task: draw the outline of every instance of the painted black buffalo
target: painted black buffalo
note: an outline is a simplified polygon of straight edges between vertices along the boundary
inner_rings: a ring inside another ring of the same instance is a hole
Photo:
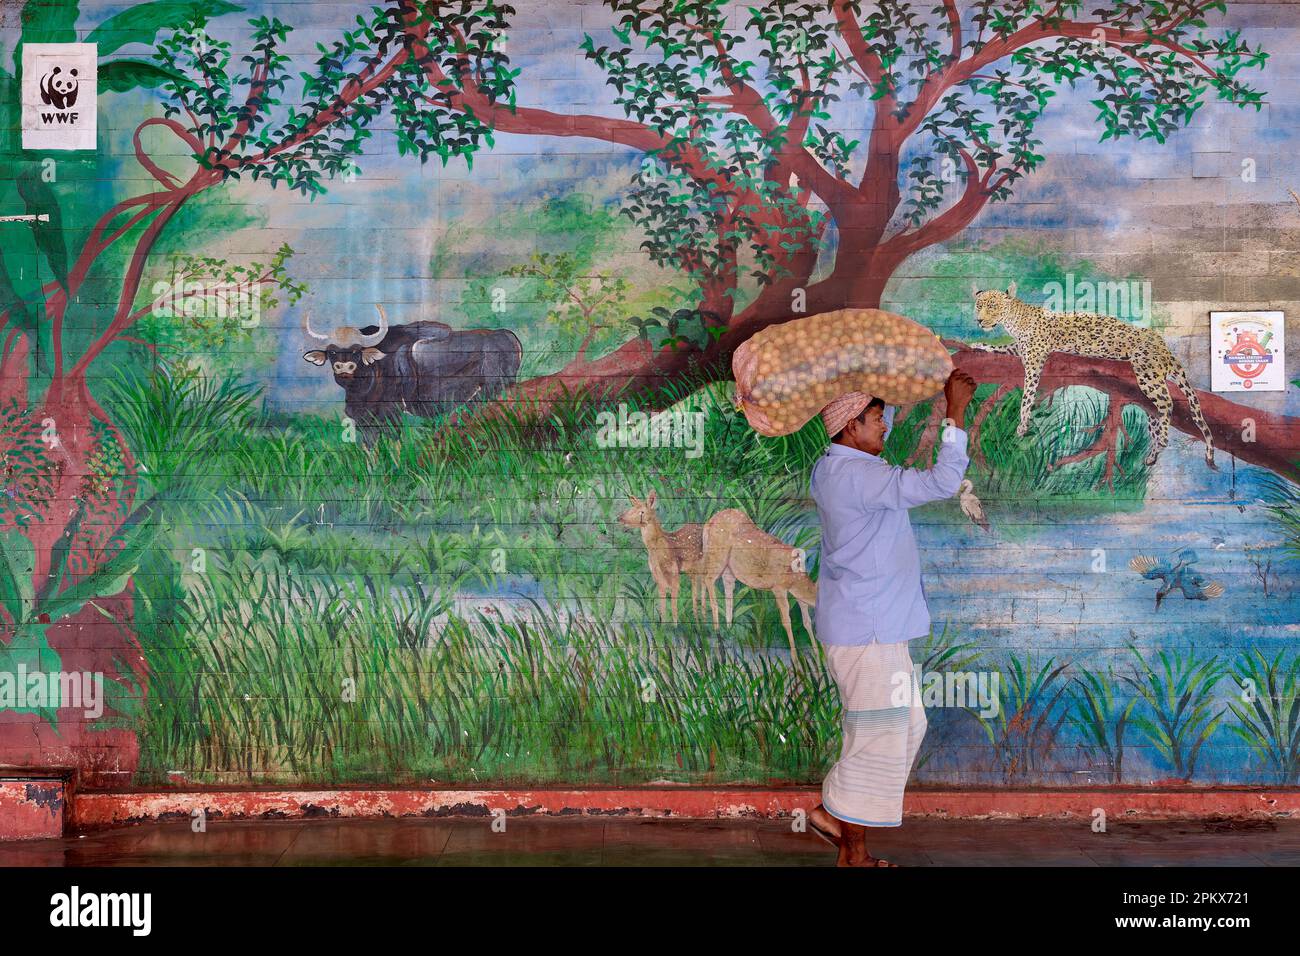
[[[329,336],[314,332],[306,315],[303,324],[308,336],[326,342],[326,347],[305,352],[304,358],[317,366],[330,366],[336,382],[344,389],[346,414],[356,423],[368,440],[380,427],[398,420],[404,412],[423,417],[435,417],[461,405],[494,398],[515,381],[522,358],[522,346],[512,331],[499,329],[454,330],[446,324],[426,320],[390,327],[382,307],[377,305],[381,324],[360,329],[341,325]]]

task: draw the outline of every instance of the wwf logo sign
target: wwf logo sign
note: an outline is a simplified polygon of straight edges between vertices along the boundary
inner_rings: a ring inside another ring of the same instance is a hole
[[[25,44],[23,49],[22,122],[24,149],[53,150],[94,149],[96,144],[97,44],[72,43],[68,44]]]
[[[57,110],[67,110],[75,106],[77,101],[79,81],[77,68],[73,67],[64,72],[63,67],[57,66],[40,78],[39,87],[42,102],[53,107]],[[52,117],[46,116],[46,122],[52,121]]]

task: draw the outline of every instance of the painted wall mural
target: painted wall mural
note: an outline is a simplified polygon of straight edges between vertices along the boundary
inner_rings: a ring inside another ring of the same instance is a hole
[[[85,786],[818,781],[839,749],[838,701],[812,633],[820,536],[807,478],[827,439],[818,419],[782,438],[757,435],[736,406],[730,356],[764,327],[842,308],[885,308],[927,326],[979,385],[968,422],[972,465],[957,497],[912,512],[935,632],[911,646],[930,719],[915,782],[969,786],[1300,782],[1300,382],[1253,395],[1210,391],[1210,311],[1300,311],[1300,106],[1300,17],[1292,4],[1194,1],[1025,4],[1008,0],[524,3],[81,2],[14,3],[0,25],[0,191],[0,767],[76,768]],[[99,136],[94,152],[22,149],[23,46],[96,43]],[[916,468],[933,462],[944,408],[925,400],[899,409],[884,456]]]

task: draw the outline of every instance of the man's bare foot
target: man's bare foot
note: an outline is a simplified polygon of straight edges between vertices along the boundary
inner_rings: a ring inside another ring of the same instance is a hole
[[[882,858],[872,857],[863,847],[860,854],[856,854],[842,846],[837,861],[837,866],[848,867],[898,867],[898,865]]]
[[[839,854],[836,866],[853,867],[896,867],[897,865],[886,860],[872,857],[867,851],[866,842],[866,826],[842,822]]]
[[[841,833],[840,821],[826,811],[823,804],[819,804],[809,812],[808,817],[811,824],[818,830],[829,835],[834,842],[838,844]]]

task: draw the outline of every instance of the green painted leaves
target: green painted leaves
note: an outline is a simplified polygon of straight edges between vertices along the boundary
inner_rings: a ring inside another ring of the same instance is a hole
[[[22,30],[20,43],[15,47],[13,62],[13,76],[19,76],[22,58],[22,45],[26,43],[69,43],[78,41],[75,25],[79,15],[79,4],[74,0],[40,0],[40,2],[27,2],[23,4],[20,19]]]
[[[205,21],[226,14],[244,10],[241,6],[221,0],[154,0],[131,6],[121,12],[106,19],[87,36],[86,41],[98,44],[98,52],[101,57],[114,53],[123,46],[134,43],[152,46],[159,32],[172,29],[179,23],[191,21]]]
[[[64,236],[61,209],[56,195],[50,184],[44,181],[39,165],[26,164],[16,181],[17,189],[24,202],[26,214],[49,216],[45,221],[37,220],[31,224],[34,240],[60,286],[66,289],[68,269],[68,254]]]
[[[717,314],[710,311],[686,308],[672,310],[662,307],[655,307],[651,312],[652,318],[634,317],[628,321],[636,329],[638,336],[646,340],[657,351],[665,347],[675,350],[686,347],[702,351],[724,334],[726,327]]]
[[[176,74],[150,62],[128,59],[119,59],[100,65],[98,72],[100,92],[125,92],[137,87],[157,88],[167,81],[176,82],[179,78]]]
[[[35,599],[32,576],[35,562],[33,546],[18,530],[0,534],[0,603],[13,623],[8,641],[0,641],[0,674],[17,675],[20,671],[50,673],[60,670],[60,656],[50,648],[45,638],[44,627],[35,620]],[[39,712],[47,720],[54,724],[54,707],[24,708],[13,707],[22,712]]]
[[[66,561],[66,548],[61,560],[56,558],[45,584],[39,589],[35,588],[33,577],[35,559],[33,545],[20,531],[14,530],[0,536],[0,602],[19,632],[28,625],[57,623],[61,619],[74,615],[97,598],[117,595],[126,588],[146,549],[151,545],[159,530],[157,522],[145,519],[153,514],[153,501],[139,507],[123,526],[117,537],[120,547],[117,553],[91,573],[75,580],[65,589],[56,593],[51,582],[63,578]]]
[[[14,622],[23,622],[33,615],[35,597],[32,576],[35,564],[34,551],[32,543],[16,529],[0,535],[0,604]]]
[[[8,627],[0,626],[0,677],[34,673],[53,674],[62,669],[61,657],[49,644],[45,635],[48,626],[76,614],[99,598],[117,595],[125,589],[159,530],[159,524],[153,520],[153,500],[135,510],[118,535],[121,550],[93,572],[74,581],[63,591],[46,597],[47,586],[37,591],[34,586],[35,553],[31,542],[16,529],[0,536],[0,604],[8,616]],[[53,726],[57,726],[57,710],[61,703],[58,699],[46,699],[43,704],[26,707],[0,704],[0,708],[38,713]],[[46,583],[63,577],[66,550]]]
[[[19,691],[18,682],[27,683],[27,675],[54,675],[62,669],[61,656],[48,645],[43,625],[29,622],[19,626],[8,644],[0,644],[0,709],[37,714],[57,729],[57,710],[61,702],[58,698],[52,700],[43,692],[39,702],[24,706],[27,690],[26,686]]]

